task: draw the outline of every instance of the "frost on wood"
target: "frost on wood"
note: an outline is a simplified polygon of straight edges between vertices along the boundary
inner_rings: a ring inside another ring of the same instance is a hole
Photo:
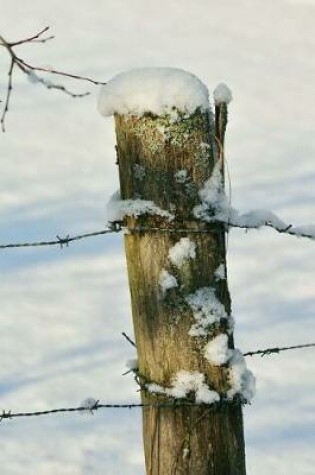
[[[204,349],[204,353],[205,357],[212,365],[216,366],[220,366],[226,364],[231,355],[232,351],[228,347],[228,336],[225,334],[220,334],[207,343]]]
[[[171,382],[171,387],[167,388],[156,384],[148,384],[146,387],[149,392],[157,394],[163,394],[178,399],[183,399],[188,397],[192,394],[194,394],[196,403],[202,403],[211,404],[220,400],[219,394],[208,387],[205,381],[205,377],[202,373],[196,372],[189,372],[181,369],[173,378]]]
[[[196,257],[196,244],[188,238],[181,238],[175,245],[170,248],[168,256],[171,262],[177,267],[181,267],[186,260],[193,259]]]
[[[209,100],[207,87],[194,75],[181,69],[173,68],[142,68],[132,70],[119,74],[102,87],[98,101],[98,110],[104,116],[109,116],[115,113],[123,115],[135,115],[140,116],[149,112],[158,115],[169,113],[175,108],[182,112],[191,114],[199,108],[204,111],[209,109]]]
[[[195,293],[187,295],[186,300],[193,312],[193,315],[196,322],[191,328],[189,332],[190,336],[207,336],[209,329],[214,323],[219,323],[221,319],[227,319],[229,318],[222,303],[218,300],[212,287],[204,287],[198,290]]]
[[[176,278],[166,270],[164,269],[163,268],[160,274],[159,283],[159,284],[162,289],[163,293],[164,293],[168,290],[177,287],[178,285]]]
[[[217,105],[221,103],[229,104],[232,100],[232,93],[228,86],[224,83],[219,83],[221,84],[218,84],[214,91],[214,97],[215,105]]]
[[[239,350],[235,349],[236,350],[232,350],[231,356],[229,360],[229,384],[231,385],[231,389],[227,393],[227,398],[232,399],[236,394],[240,394],[247,402],[251,402],[255,394],[255,390],[256,380],[252,372],[247,369],[245,358]]]
[[[165,218],[169,221],[174,220],[174,215],[167,211],[162,209],[156,205],[151,201],[142,200],[138,199],[134,200],[130,199],[126,200],[121,200],[119,190],[113,194],[109,201],[107,205],[107,216],[108,220],[112,222],[119,221],[123,221],[125,216],[132,216],[137,217],[141,215],[147,214],[154,215],[158,215]]]

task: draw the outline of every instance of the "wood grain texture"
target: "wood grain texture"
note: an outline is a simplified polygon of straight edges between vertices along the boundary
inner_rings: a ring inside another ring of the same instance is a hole
[[[156,216],[128,217],[126,221],[131,233],[125,236],[125,244],[135,337],[138,351],[139,371],[143,378],[165,387],[169,386],[174,375],[181,370],[204,373],[208,386],[223,395],[229,387],[226,367],[216,367],[209,364],[203,353],[204,345],[219,333],[227,332],[227,323],[224,319],[212,327],[205,337],[191,337],[189,331],[195,321],[191,308],[187,305],[186,296],[203,287],[211,287],[215,289],[216,296],[230,315],[230,298],[226,280],[215,280],[214,270],[222,263],[226,268],[226,254],[224,228],[219,224],[212,225],[212,232],[202,234],[189,232],[189,228],[197,230],[205,225],[194,219],[193,208],[199,201],[198,191],[211,175],[215,160],[214,124],[211,115],[197,111],[191,117],[183,114],[158,116],[116,116],[117,151],[122,199],[142,199],[152,201],[160,207],[175,213],[176,219],[170,222]],[[245,462],[242,411],[239,403],[214,410],[210,407],[143,408],[143,432],[147,475],[170,475],[174,474],[205,475],[245,475]],[[196,258],[187,260],[181,267],[175,266],[169,259],[169,251],[182,237],[188,237],[196,245]],[[187,233],[131,232],[137,226],[158,226],[187,229]],[[159,283],[162,269],[168,270],[177,280],[178,286],[164,293]],[[165,401],[165,397],[142,391],[142,402]],[[233,348],[233,336],[229,335],[229,344]]]

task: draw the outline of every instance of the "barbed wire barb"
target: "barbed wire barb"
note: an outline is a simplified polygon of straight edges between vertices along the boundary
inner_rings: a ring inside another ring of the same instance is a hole
[[[134,347],[136,348],[136,345],[134,341],[124,332],[121,333],[124,338]]]

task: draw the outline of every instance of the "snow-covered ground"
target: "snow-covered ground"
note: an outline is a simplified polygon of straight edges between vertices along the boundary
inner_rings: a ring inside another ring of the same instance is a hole
[[[232,183],[231,204],[242,213],[250,209],[271,209],[286,223],[297,225],[314,222],[315,74],[314,0],[234,1],[192,0],[150,2],[146,0],[78,1],[74,5],[60,0],[2,0],[0,34],[11,40],[23,39],[49,24],[56,39],[47,43],[21,46],[19,52],[32,63],[52,67],[104,81],[130,68],[163,66],[181,68],[197,75],[212,93],[218,83],[225,82],[233,92],[228,125],[226,154]],[[132,346],[121,336],[122,330],[132,336],[130,305],[122,235],[108,235],[70,244],[69,248],[42,248],[1,251],[0,295],[1,307],[0,334],[0,409],[16,411],[37,410],[76,405],[90,397],[106,402],[136,402],[138,398],[131,373],[125,376],[125,360],[135,358]],[[0,242],[45,239],[101,229],[106,224],[106,203],[118,186],[113,118],[102,118],[97,111],[98,86],[57,79],[76,92],[92,91],[89,97],[74,100],[57,91],[46,91],[41,84],[32,84],[17,72],[14,76],[14,88],[5,133],[0,136],[1,165],[0,186]],[[236,323],[235,337],[238,348],[246,350],[314,341],[314,242],[277,233],[271,229],[247,232],[233,229],[228,240],[228,277]],[[39,474],[44,475],[117,475],[125,472],[131,475],[142,475],[144,471],[141,436],[141,417],[139,409],[100,410],[94,415],[69,414],[2,421],[0,428],[0,464],[3,475]],[[257,380],[257,391],[252,405],[244,409],[248,475],[311,475],[314,471],[314,349],[246,359]],[[5,50],[0,50],[0,99],[4,99],[8,64]]]

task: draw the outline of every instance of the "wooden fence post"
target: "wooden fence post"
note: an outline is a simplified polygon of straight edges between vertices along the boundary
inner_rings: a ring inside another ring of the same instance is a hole
[[[131,296],[135,337],[137,345],[142,402],[153,404],[143,408],[143,434],[147,475],[245,475],[245,456],[241,402],[237,396],[229,402],[206,405],[186,405],[191,401],[205,400],[200,394],[205,387],[217,392],[224,399],[229,387],[227,364],[216,366],[205,357],[205,345],[222,333],[228,335],[229,347],[233,349],[233,338],[230,323],[230,299],[226,278],[226,257],[224,224],[216,223],[207,224],[196,219],[193,210],[200,202],[199,191],[211,176],[219,155],[215,135],[223,140],[225,125],[219,120],[216,127],[211,112],[198,109],[190,115],[174,108],[172,113],[158,116],[150,114],[139,116],[115,115],[118,160],[122,200],[147,200],[175,215],[174,220],[159,213],[125,217],[129,232],[124,236]],[[203,306],[214,300],[224,309],[220,317],[206,325],[202,321]],[[181,401],[186,404],[169,404],[175,392],[176,381],[188,378],[191,389]],[[199,395],[196,387],[198,379]]]

